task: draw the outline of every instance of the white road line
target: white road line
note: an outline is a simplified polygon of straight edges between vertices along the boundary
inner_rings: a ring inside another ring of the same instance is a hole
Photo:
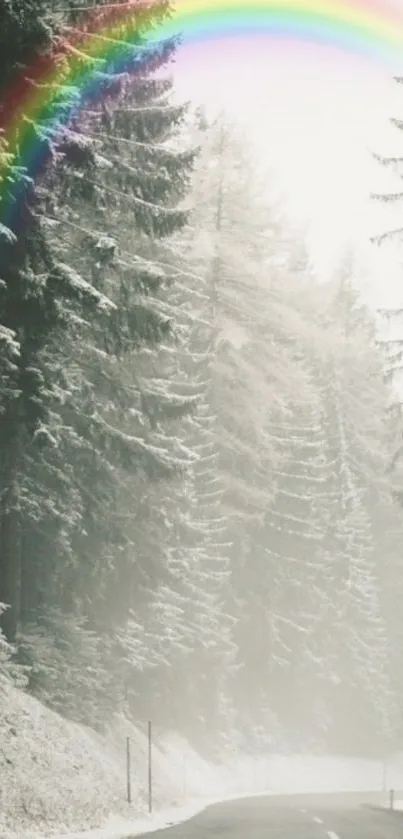
[[[318,817],[314,816],[313,819],[314,822],[318,824],[322,825],[324,824],[323,820]]]
[[[332,832],[333,831],[328,831],[327,833],[328,839],[339,839],[339,838],[336,833]]]

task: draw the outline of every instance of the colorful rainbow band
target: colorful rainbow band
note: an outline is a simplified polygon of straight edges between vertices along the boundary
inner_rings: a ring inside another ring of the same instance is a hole
[[[185,45],[211,41],[218,50],[222,39],[243,37],[243,47],[246,39],[267,37],[268,53],[273,39],[329,45],[382,65],[388,73],[403,66],[403,10],[389,0],[255,0],[176,0],[173,14],[149,26],[150,3],[133,0],[124,4],[113,3],[98,7],[90,14],[85,15],[72,33],[66,30],[67,38],[60,38],[51,56],[40,59],[16,81],[0,111],[0,126],[12,157],[34,178],[43,164],[41,146],[34,124],[45,125],[49,136],[79,113],[92,98],[111,94],[111,85],[119,86],[124,76],[151,69],[160,49],[170,50],[179,32]],[[0,222],[5,223],[4,193],[0,179]],[[247,56],[239,47],[238,61],[247,60]],[[139,28],[146,40],[139,44]],[[60,92],[60,81],[64,87],[63,97]]]

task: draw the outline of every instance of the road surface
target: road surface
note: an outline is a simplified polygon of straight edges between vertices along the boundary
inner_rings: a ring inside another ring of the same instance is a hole
[[[380,808],[381,796],[371,793],[337,794],[258,797],[234,801],[212,806],[186,823],[156,831],[151,835],[157,839],[403,839],[403,813],[391,813]]]

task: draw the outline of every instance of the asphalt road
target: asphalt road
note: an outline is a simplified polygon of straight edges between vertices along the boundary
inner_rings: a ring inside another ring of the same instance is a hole
[[[255,797],[212,806],[186,823],[160,830],[152,834],[157,839],[403,839],[403,813],[391,813],[380,808],[381,796],[371,793]]]

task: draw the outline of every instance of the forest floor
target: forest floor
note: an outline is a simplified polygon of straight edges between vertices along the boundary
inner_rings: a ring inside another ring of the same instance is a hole
[[[212,802],[256,794],[366,790],[380,791],[386,782],[382,762],[327,757],[274,755],[258,760],[235,754],[223,760],[221,765],[212,765],[195,752],[187,741],[175,734],[157,732],[153,748],[153,813],[148,815],[148,751],[147,732],[135,727],[122,717],[116,717],[107,736],[102,737],[90,728],[70,722],[48,709],[38,701],[1,680],[0,685],[0,839],[37,839],[43,837],[78,839],[82,831],[88,831],[87,839],[118,839],[154,830],[189,818]],[[403,789],[403,757],[396,757],[387,764],[386,788]],[[130,737],[132,803],[128,804],[126,798],[126,737]]]

